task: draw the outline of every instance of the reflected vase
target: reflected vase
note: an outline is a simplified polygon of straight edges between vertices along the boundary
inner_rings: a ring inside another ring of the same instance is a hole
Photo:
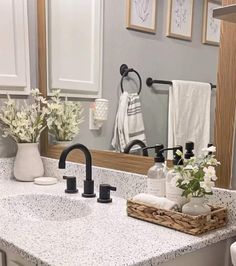
[[[18,143],[18,148],[14,163],[14,168],[13,170],[14,176],[18,181],[33,182],[35,178],[44,176],[44,169],[42,160],[39,152],[38,143]]]
[[[210,217],[211,209],[206,203],[205,204],[206,200],[205,197],[192,197],[189,202],[185,204],[182,208],[182,212],[186,214],[193,215],[191,216],[204,215],[209,215]]]

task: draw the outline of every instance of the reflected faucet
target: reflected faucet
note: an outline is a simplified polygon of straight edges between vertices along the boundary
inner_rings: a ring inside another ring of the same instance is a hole
[[[65,169],[66,167],[66,159],[68,154],[73,150],[78,149],[82,151],[84,153],[86,161],[86,178],[84,181],[84,193],[82,193],[82,196],[85,197],[95,197],[96,195],[94,192],[94,180],[92,180],[92,159],[91,154],[87,147],[82,144],[80,144],[78,143],[68,147],[62,151],[59,161],[59,169]]]
[[[133,146],[138,145],[139,145],[142,150],[143,156],[147,156],[146,157],[148,156],[148,151],[145,149],[144,151],[143,148],[147,147],[145,143],[143,141],[136,139],[134,140],[129,142],[126,146],[124,150],[124,153],[129,154],[130,151]]]

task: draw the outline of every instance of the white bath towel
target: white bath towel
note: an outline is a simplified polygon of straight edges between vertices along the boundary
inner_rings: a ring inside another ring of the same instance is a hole
[[[168,147],[172,147],[176,145],[182,145],[184,148],[186,141],[194,141],[194,149],[195,155],[201,154],[203,148],[206,148],[210,140],[210,109],[211,91],[211,87],[209,83],[205,83],[186,81],[172,80],[173,85],[170,87],[169,94],[169,103],[168,136]],[[172,154],[168,152],[168,158],[171,159],[172,158]]]
[[[144,129],[143,116],[142,116],[140,99],[138,93],[129,94],[125,92],[121,94],[117,113],[115,122],[113,138],[111,144],[115,149],[117,151],[123,152],[127,144],[132,140],[137,139],[142,141],[146,144],[146,139]]]
[[[138,203],[143,203],[153,207],[168,210],[178,210],[178,205],[174,202],[168,199],[163,197],[159,197],[144,193],[140,193],[132,198],[132,200]]]

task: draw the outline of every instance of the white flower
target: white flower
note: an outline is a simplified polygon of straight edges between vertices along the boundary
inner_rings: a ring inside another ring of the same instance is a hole
[[[212,191],[212,187],[214,187],[215,183],[212,181],[210,180],[212,179],[206,176],[204,177],[204,181],[200,182],[200,187],[202,188],[208,193]]]
[[[216,161],[218,160],[213,157],[212,157],[208,160],[207,164],[210,165],[214,165],[215,166],[220,165],[220,162]]]
[[[207,166],[209,167],[204,167],[203,170],[205,174],[205,178],[206,177],[213,180],[214,181],[216,181],[217,180],[215,168],[212,166]]]
[[[188,164],[188,166],[187,164],[184,168],[184,170],[193,170],[195,168],[193,166]]]
[[[216,151],[216,147],[214,146],[210,146],[210,147],[202,149],[203,151],[215,153]]]

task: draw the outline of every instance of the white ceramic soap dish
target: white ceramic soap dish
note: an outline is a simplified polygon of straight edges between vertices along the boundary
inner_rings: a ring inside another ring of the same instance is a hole
[[[57,183],[58,182],[57,178],[53,177],[39,177],[34,179],[34,184],[41,185],[52,185]]]

